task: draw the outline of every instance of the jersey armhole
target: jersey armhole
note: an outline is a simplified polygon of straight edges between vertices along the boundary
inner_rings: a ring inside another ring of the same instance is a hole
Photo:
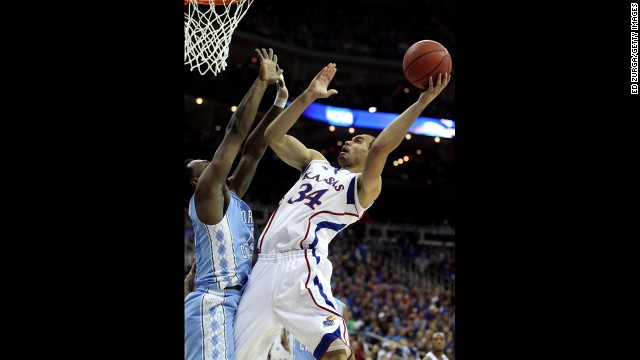
[[[357,173],[355,179],[354,190],[354,194],[356,205],[356,209],[358,210],[358,214],[359,214],[361,218],[363,216],[365,211],[369,209],[375,202],[375,200],[367,207],[365,208],[361,205],[359,201],[358,190],[358,179],[361,174],[362,173]]]

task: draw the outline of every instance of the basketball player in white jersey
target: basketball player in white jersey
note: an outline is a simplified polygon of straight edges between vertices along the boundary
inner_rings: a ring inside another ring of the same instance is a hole
[[[283,109],[288,94],[277,65],[277,57],[272,50],[256,49],[260,62],[259,75],[228,122],[224,137],[211,162],[204,160],[193,160],[187,165],[195,191],[189,202],[189,214],[194,231],[195,247],[195,291],[188,294],[185,300],[185,360],[235,359],[233,341],[233,324],[242,289],[251,270],[253,245],[253,220],[251,210],[241,199],[249,186],[259,161],[266,150],[264,130]],[[248,138],[244,146],[240,160],[232,175],[229,177],[231,167],[254,121],[261,100],[269,84],[281,83],[276,102],[269,110]]]
[[[410,127],[426,107],[448,84],[450,76],[439,74],[436,85],[431,77],[428,89],[421,93],[420,98],[400,115],[375,138],[370,135],[357,135],[345,143],[338,158],[341,168],[334,168],[320,152],[308,148],[287,133],[307,107],[318,98],[326,98],[338,92],[334,89],[327,89],[336,72],[336,64],[330,63],[319,72],[307,88],[265,131],[266,141],[280,159],[302,172],[300,177],[279,203],[258,240],[259,258],[245,287],[236,318],[234,335],[237,360],[253,360],[266,358],[269,347],[283,326],[308,347],[316,359],[348,359],[352,354],[346,337],[347,329],[331,291],[332,264],[328,259],[328,245],[336,234],[350,224],[358,220],[380,194],[382,183],[381,175],[388,155],[401,143]]]
[[[422,360],[449,360],[447,356],[443,354],[446,345],[444,333],[440,332],[434,332],[431,337],[432,351],[428,352]]]

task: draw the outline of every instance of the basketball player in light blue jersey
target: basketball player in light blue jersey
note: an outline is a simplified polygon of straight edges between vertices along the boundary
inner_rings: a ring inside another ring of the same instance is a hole
[[[189,202],[189,214],[194,230],[195,248],[195,291],[188,294],[185,300],[185,360],[235,360],[233,337],[233,323],[243,287],[251,270],[253,246],[253,221],[251,209],[241,199],[250,185],[259,161],[266,150],[264,131],[283,109],[288,95],[276,58],[272,50],[256,50],[260,63],[259,75],[230,119],[225,131],[225,135],[211,162],[204,160],[192,160],[187,166],[195,191]],[[242,155],[233,173],[229,178],[231,167],[254,121],[259,105],[268,85],[276,83],[280,84],[276,101],[248,138],[242,150]]]
[[[318,73],[304,92],[291,103],[265,131],[266,141],[280,159],[301,172],[300,176],[278,204],[258,240],[259,256],[243,293],[243,299],[238,309],[235,325],[235,343],[237,360],[253,360],[265,358],[273,340],[284,326],[308,347],[316,359],[329,360],[345,360],[353,355],[348,343],[346,323],[339,312],[331,291],[332,264],[329,259],[328,245],[336,234],[361,218],[380,194],[382,186],[382,174],[388,155],[397,148],[416,119],[447,85],[450,79],[448,74],[438,74],[437,81],[430,77],[428,89],[422,92],[417,100],[387,126],[376,138],[370,135],[357,135],[346,141],[338,158],[339,168],[333,167],[320,152],[308,148],[293,136],[287,134],[306,108],[319,98],[326,98],[338,92],[334,89],[327,89],[336,72],[336,64],[330,63]]]

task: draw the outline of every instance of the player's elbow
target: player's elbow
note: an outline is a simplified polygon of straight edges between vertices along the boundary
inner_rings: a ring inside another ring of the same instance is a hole
[[[264,134],[265,141],[268,145],[273,147],[278,141],[283,139],[283,137],[279,136],[277,136],[273,130],[267,126],[267,130],[266,128]]]
[[[250,122],[244,121],[238,116],[234,113],[231,118],[226,128],[225,132],[225,136],[237,137],[241,137],[244,139],[249,130],[250,130],[251,124]]]
[[[369,149],[367,157],[372,158],[376,158],[383,159],[387,157],[393,149],[389,146],[388,145],[381,142],[382,143],[377,143],[377,141],[374,141],[374,142]]]
[[[273,135],[269,130],[268,128],[267,128],[264,133],[264,138],[266,143],[270,145],[273,140]]]

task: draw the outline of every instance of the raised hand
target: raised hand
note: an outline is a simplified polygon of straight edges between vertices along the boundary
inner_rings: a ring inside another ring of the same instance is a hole
[[[447,86],[451,78],[451,75],[445,72],[444,77],[444,82],[443,79],[443,74],[441,73],[438,74],[438,79],[435,87],[433,83],[433,79],[430,75],[429,82],[429,88],[422,92],[420,96],[419,101],[420,102],[428,104],[439,95],[442,90]]]
[[[263,48],[261,50],[255,49],[261,64],[259,72],[259,80],[265,81],[269,84],[274,84],[279,80],[279,76],[283,73],[283,70],[277,67],[277,56],[270,47],[268,51]]]
[[[330,82],[333,78],[337,70],[335,63],[330,63],[322,69],[314,78],[307,89],[308,92],[315,97],[320,98],[326,98],[334,94],[338,94],[338,91],[334,89],[327,90],[328,86]]]

